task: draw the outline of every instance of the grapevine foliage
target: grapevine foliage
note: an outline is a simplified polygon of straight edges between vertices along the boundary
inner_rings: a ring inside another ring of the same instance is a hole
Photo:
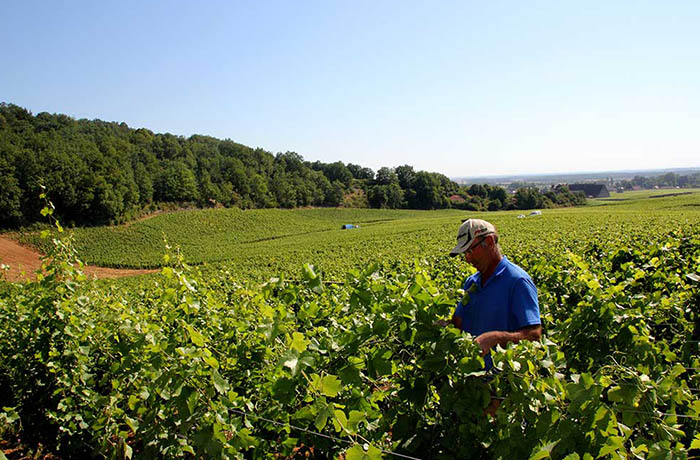
[[[459,267],[446,258],[392,260],[348,270],[342,280],[328,284],[318,268],[305,264],[297,281],[273,278],[262,285],[240,284],[233,277],[204,275],[171,254],[156,282],[133,286],[105,285],[85,279],[69,239],[57,239],[41,280],[27,285],[3,284],[0,296],[0,380],[3,430],[16,430],[35,442],[52,442],[57,453],[70,457],[94,455],[112,458],[289,458],[306,453],[322,458],[371,459],[390,458],[390,451],[422,458],[568,458],[684,458],[700,445],[700,409],[698,367],[700,241],[696,226],[643,238],[525,256],[516,252],[515,258],[532,276],[539,288],[545,333],[542,343],[523,342],[493,352],[496,373],[485,375],[479,350],[470,336],[436,322],[449,317],[459,295]]]

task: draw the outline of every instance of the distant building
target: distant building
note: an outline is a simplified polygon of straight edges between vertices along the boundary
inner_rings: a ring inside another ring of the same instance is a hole
[[[450,202],[454,204],[464,203],[466,200],[461,196],[456,194],[449,197]]]
[[[583,191],[587,198],[600,198],[609,197],[610,194],[605,184],[569,184],[568,187],[571,192]]]

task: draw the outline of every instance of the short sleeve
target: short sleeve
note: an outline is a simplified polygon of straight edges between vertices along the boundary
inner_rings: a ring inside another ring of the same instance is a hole
[[[540,314],[536,287],[530,278],[526,277],[516,281],[511,291],[510,331],[514,331],[522,328],[528,326],[541,324]]]
[[[457,305],[453,314],[453,317],[457,317],[464,321],[464,315],[465,309],[461,301],[461,299],[457,304]]]
[[[465,315],[466,309],[461,300],[457,304],[452,317],[457,317],[461,319],[463,324],[462,330],[464,330],[465,322]],[[463,289],[466,291],[473,282],[470,277],[463,283]]]

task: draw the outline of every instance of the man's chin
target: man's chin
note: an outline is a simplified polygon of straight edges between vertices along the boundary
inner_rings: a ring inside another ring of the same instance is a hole
[[[473,262],[469,262],[467,263],[478,270],[476,271],[482,271],[482,268],[484,268],[480,266],[481,264]]]

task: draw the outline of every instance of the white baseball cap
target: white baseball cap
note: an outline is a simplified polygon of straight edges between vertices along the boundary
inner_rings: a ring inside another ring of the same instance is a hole
[[[458,231],[457,240],[457,244],[450,252],[450,256],[456,256],[465,252],[471,247],[477,238],[491,234],[496,234],[496,228],[490,223],[480,219],[468,219],[462,223]]]

